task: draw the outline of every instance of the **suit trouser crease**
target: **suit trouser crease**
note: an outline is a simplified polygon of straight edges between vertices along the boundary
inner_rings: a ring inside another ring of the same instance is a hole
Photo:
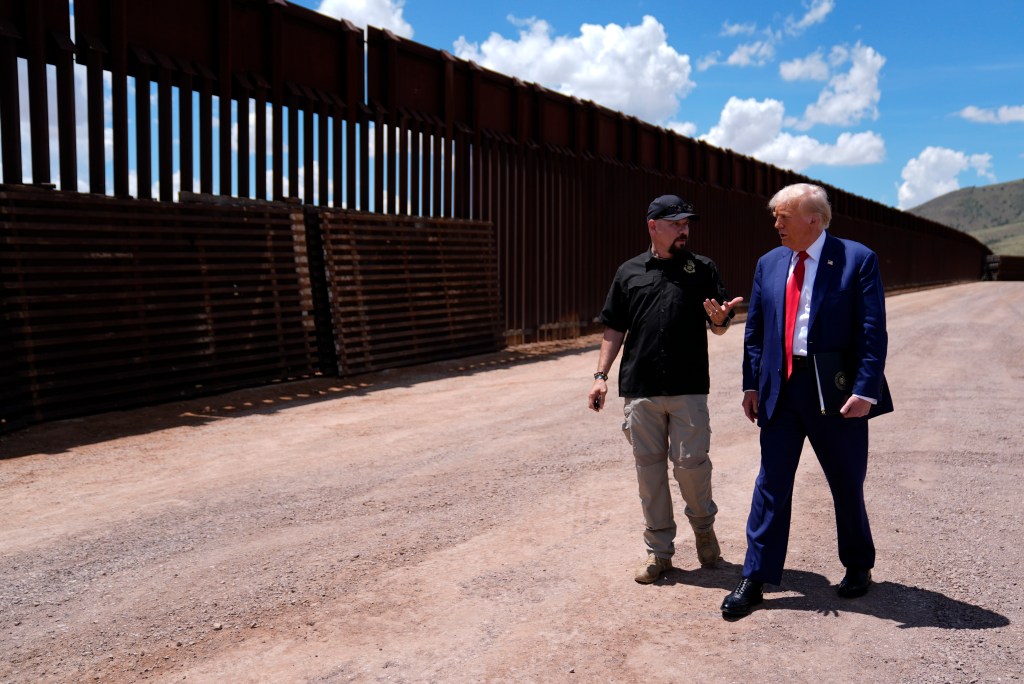
[[[661,558],[670,558],[674,553],[674,540],[676,533],[668,471],[670,465],[685,505],[684,512],[694,530],[705,530],[712,527],[718,509],[712,498],[711,478],[712,464],[709,455],[711,434],[706,395],[682,395],[676,396],[625,399],[623,432],[632,445],[636,466],[639,492],[645,523],[644,541],[648,551]]]
[[[747,529],[748,547],[742,576],[770,584],[780,584],[787,552],[792,514],[792,500],[795,478],[805,438],[810,442],[830,489],[835,513],[839,559],[845,567],[868,569],[874,567],[875,553],[864,498],[864,486],[868,456],[868,422],[866,418],[854,419],[819,414],[812,372],[796,372],[782,389],[773,415],[761,431],[761,467],[755,483]]]

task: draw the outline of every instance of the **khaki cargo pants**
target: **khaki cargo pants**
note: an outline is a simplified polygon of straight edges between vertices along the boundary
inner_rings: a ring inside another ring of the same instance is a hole
[[[713,500],[711,483],[712,465],[709,455],[711,431],[706,395],[679,395],[642,398],[625,398],[623,432],[633,448],[645,525],[644,540],[649,551],[662,558],[670,558],[674,553],[674,540],[677,529],[673,514],[672,498],[668,476],[669,463],[685,504],[685,513],[694,530],[706,530],[712,526],[718,509]]]

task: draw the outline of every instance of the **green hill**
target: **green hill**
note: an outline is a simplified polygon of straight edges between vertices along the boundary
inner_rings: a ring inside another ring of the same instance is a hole
[[[968,187],[940,196],[907,211],[968,233],[986,245],[996,254],[1024,256],[1024,179],[1010,182],[979,187]]]

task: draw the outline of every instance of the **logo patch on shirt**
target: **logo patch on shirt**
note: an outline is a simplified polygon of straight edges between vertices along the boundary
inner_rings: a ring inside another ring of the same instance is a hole
[[[691,274],[695,273],[695,263],[691,260],[687,260],[686,264],[684,265],[683,269],[686,273]]]

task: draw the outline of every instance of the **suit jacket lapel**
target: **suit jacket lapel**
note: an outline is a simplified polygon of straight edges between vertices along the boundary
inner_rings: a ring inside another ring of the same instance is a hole
[[[827,294],[831,291],[842,272],[842,268],[836,266],[843,251],[841,242],[830,234],[826,233],[826,240],[822,250],[817,268],[813,289],[808,325],[808,331],[812,328],[818,313]]]
[[[779,257],[770,267],[768,275],[768,281],[771,285],[771,295],[774,299],[774,304],[776,311],[776,339],[784,342],[785,306],[785,298],[789,266],[792,259],[792,251],[787,249],[779,251]]]

